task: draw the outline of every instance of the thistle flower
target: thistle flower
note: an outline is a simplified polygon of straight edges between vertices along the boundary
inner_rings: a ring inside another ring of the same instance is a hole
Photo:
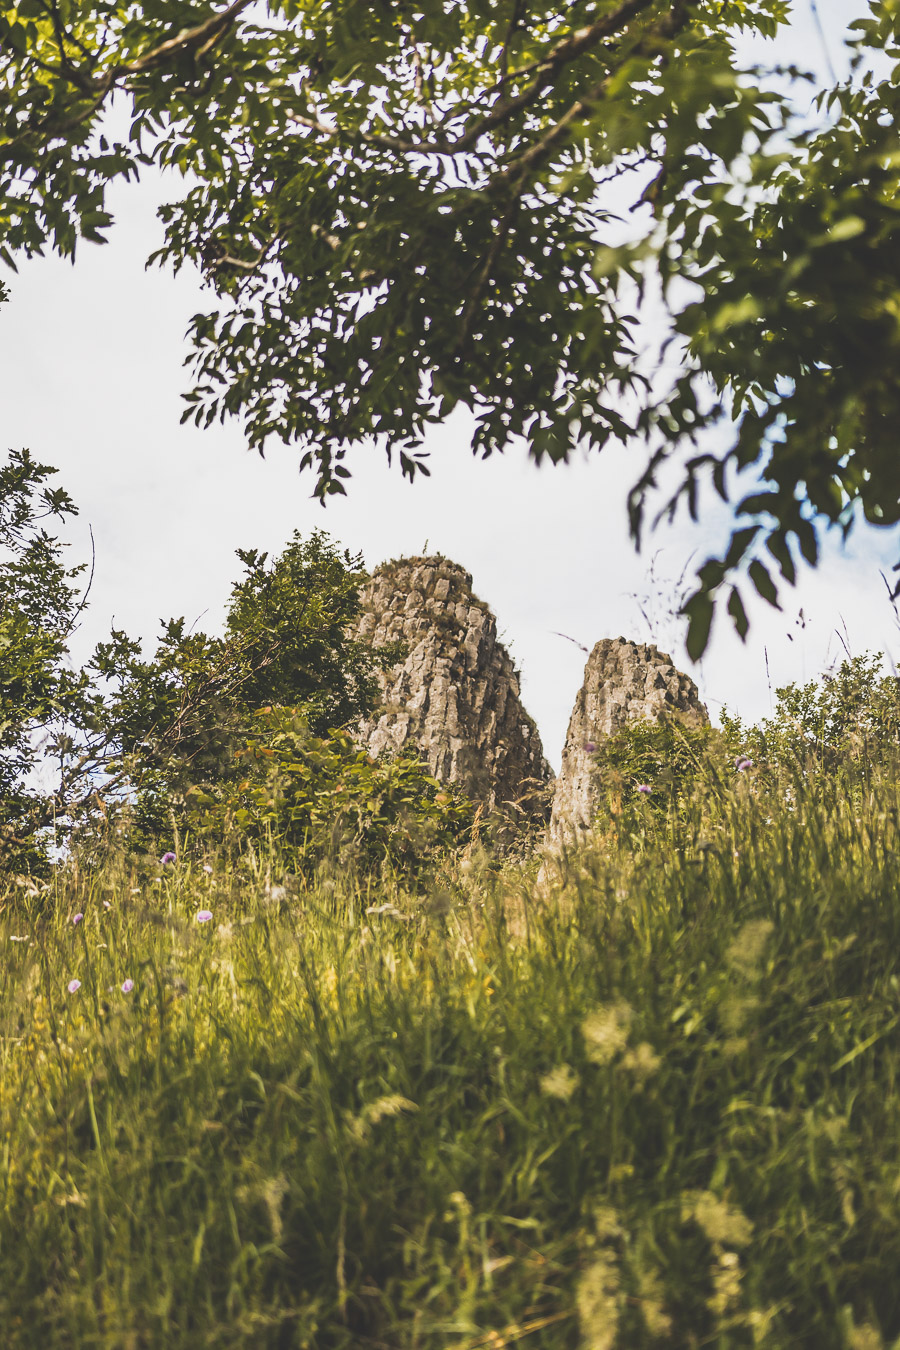
[[[134,983],[132,979],[128,978],[121,984],[121,991],[124,995],[130,993],[134,987]]]
[[[753,761],[745,756],[740,756],[736,761],[736,768],[738,772],[743,772],[753,767]]]
[[[646,795],[650,794],[652,790],[651,786],[647,784],[638,784],[637,787],[637,792]]]
[[[84,917],[83,913],[80,912],[75,914],[72,918],[72,922],[75,927],[82,921]]]
[[[162,856],[160,860],[162,865],[166,865],[174,863],[176,860],[176,854],[171,851],[167,851]]]
[[[199,911],[196,917],[198,923],[205,923],[210,921],[213,916],[211,911],[204,909]]]
[[[81,987],[81,981],[77,979],[72,979],[68,984],[67,989],[70,994],[76,993]]]

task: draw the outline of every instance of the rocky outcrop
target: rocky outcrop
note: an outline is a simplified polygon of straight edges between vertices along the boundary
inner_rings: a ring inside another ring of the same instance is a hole
[[[554,853],[587,834],[598,806],[598,792],[593,768],[593,746],[628,723],[641,719],[658,722],[669,717],[691,727],[710,722],[693,680],[675,668],[669,657],[651,645],[642,645],[621,638],[601,640],[595,645],[586,665],[583,685],[577,697],[569,725],[561,769],[554,792],[548,841]]]
[[[489,809],[511,810],[532,819],[546,818],[552,771],[545,759],[536,725],[521,704],[518,675],[506,650],[497,639],[496,620],[488,607],[473,594],[471,576],[461,566],[441,557],[411,557],[378,566],[361,595],[362,608],[357,635],[377,647],[400,644],[400,659],[381,675],[381,704],[358,732],[371,754],[415,746],[439,781],[456,784],[473,800]]]

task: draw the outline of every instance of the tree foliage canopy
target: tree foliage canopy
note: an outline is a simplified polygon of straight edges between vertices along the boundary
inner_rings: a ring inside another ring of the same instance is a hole
[[[78,614],[79,602],[73,583],[83,567],[66,568],[59,542],[47,532],[45,521],[63,519],[77,510],[65,491],[47,485],[54,470],[35,461],[27,451],[14,452],[0,468],[0,813],[0,852],[19,866],[34,861],[30,823],[36,795],[27,787],[27,776],[39,760],[42,740],[64,721],[69,708],[80,701],[84,680],[67,669],[64,660],[68,638]]]
[[[752,470],[753,489],[739,497],[730,547],[703,567],[689,608],[691,650],[702,651],[722,588],[738,631],[746,631],[745,603],[729,578],[741,569],[764,599],[778,601],[771,567],[792,582],[798,553],[815,563],[818,521],[849,527],[857,513],[886,526],[900,519],[898,472],[891,433],[896,417],[898,136],[896,79],[860,73],[879,55],[900,53],[900,5],[876,0],[856,34],[861,62],[856,76],[824,94],[813,122],[797,130],[790,93],[737,66],[735,43],[744,32],[773,36],[788,19],[789,0],[460,0],[238,0],[228,5],[102,0],[19,0],[0,9],[0,247],[7,262],[49,246],[73,255],[79,238],[103,239],[106,184],[150,164],[181,170],[188,183],[183,198],[162,209],[166,237],[156,259],[202,269],[217,303],[191,323],[193,382],[185,415],[200,424],[236,414],[259,449],[271,436],[296,443],[322,497],[344,490],[348,446],[381,439],[408,476],[427,471],[422,447],[427,428],[461,405],[473,414],[472,448],[485,456],[521,436],[536,460],[564,461],[576,446],[635,440],[651,458],[631,497],[631,527],[638,537],[662,461],[676,456],[684,474],[670,505],[697,509],[698,483],[709,473],[723,498],[735,489],[731,469]],[[637,356],[639,321],[662,290],[678,373],[668,382]]]

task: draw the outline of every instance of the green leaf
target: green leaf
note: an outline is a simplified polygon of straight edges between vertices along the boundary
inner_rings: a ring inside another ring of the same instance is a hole
[[[735,628],[742,641],[745,640],[749,627],[749,621],[740,595],[737,589],[732,587],[730,592],[727,609],[733,620]]]
[[[845,242],[857,237],[866,230],[866,221],[860,217],[855,215],[849,215],[835,223],[817,242],[824,244],[829,244]]]
[[[756,558],[749,564],[748,573],[753,584],[759,595],[775,608],[780,609],[778,598],[777,589],[765,565]]]
[[[686,603],[683,610],[689,619],[686,641],[687,652],[692,661],[697,661],[702,657],[708,644],[715,607],[712,597],[704,591],[697,591]]]

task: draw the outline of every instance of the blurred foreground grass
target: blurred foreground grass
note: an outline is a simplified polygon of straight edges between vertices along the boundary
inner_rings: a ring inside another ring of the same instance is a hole
[[[900,1343],[900,802],[894,775],[859,775],[769,794],[749,775],[669,828],[648,818],[627,849],[608,840],[575,859],[566,886],[540,899],[527,871],[496,874],[477,859],[456,869],[423,901],[334,874],[303,890],[174,863],[140,883],[120,865],[83,877],[61,871],[47,894],[10,893],[2,910],[0,992],[0,1344],[14,1348],[369,1347],[393,1350],[493,1347],[804,1347],[869,1350]]]

